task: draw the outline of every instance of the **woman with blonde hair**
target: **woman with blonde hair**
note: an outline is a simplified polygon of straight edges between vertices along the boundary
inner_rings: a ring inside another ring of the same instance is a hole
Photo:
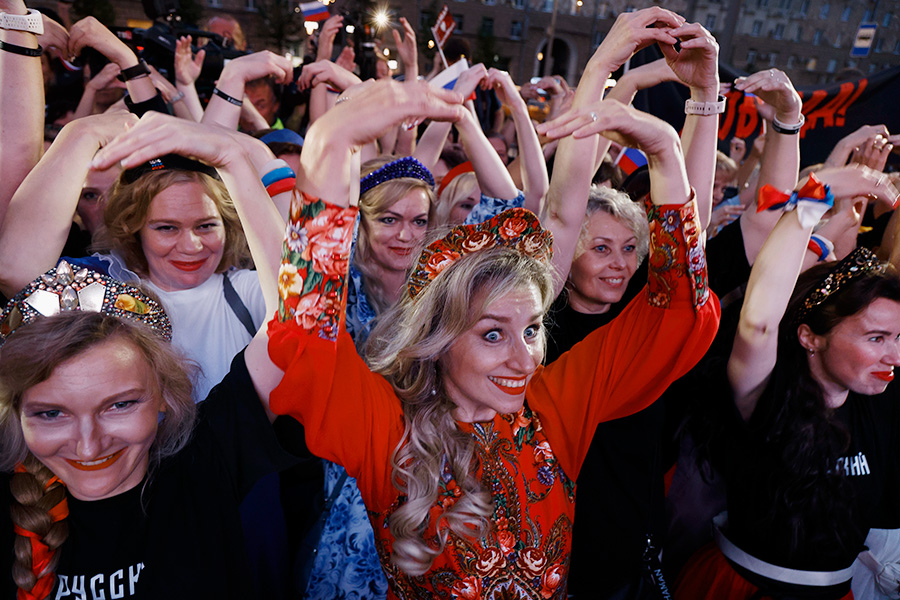
[[[659,204],[666,196],[678,206],[658,204],[653,219],[655,269],[648,294],[629,308],[618,321],[592,335],[579,350],[543,368],[543,317],[554,293],[550,235],[530,212],[516,208],[479,225],[461,226],[427,246],[416,263],[398,304],[383,316],[369,340],[368,365],[361,360],[351,339],[342,330],[345,265],[355,214],[348,185],[324,174],[345,171],[352,162],[351,149],[412,116],[456,121],[464,115],[459,95],[421,85],[386,82],[370,86],[331,110],[310,129],[308,140],[328,140],[328,155],[305,155],[305,174],[291,210],[292,229],[317,232],[308,238],[308,256],[327,240],[344,240],[319,265],[306,260],[298,247],[284,255],[280,308],[269,328],[271,357],[287,373],[272,396],[272,408],[304,422],[311,451],[344,466],[356,479],[373,523],[378,551],[394,597],[529,595],[565,598],[575,477],[597,422],[639,410],[643,402],[692,365],[710,343],[717,321],[716,303],[703,287],[703,260],[687,261],[685,231],[698,233],[676,135],[660,122],[638,119],[622,106],[594,107],[595,119],[579,114],[574,119],[605,130],[624,126],[642,141],[664,140],[650,150],[659,160]],[[686,222],[670,231],[661,227],[675,210]]]

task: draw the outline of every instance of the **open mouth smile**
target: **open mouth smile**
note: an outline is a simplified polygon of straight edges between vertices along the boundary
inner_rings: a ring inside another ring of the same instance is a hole
[[[85,471],[91,471],[103,469],[109,467],[118,460],[124,452],[124,448],[110,455],[91,461],[79,461],[68,459],[65,460],[72,466],[77,469]]]
[[[513,395],[517,395],[524,392],[527,381],[527,377],[515,378],[501,378],[492,376],[488,376],[489,380],[502,391],[507,394]]]

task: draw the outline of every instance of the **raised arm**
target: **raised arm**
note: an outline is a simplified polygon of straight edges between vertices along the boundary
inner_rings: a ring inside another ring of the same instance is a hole
[[[797,183],[800,157],[799,142],[799,130],[802,125],[801,100],[787,75],[776,69],[768,69],[738,80],[734,85],[736,89],[755,94],[774,110],[774,119],[781,124],[778,128],[767,122],[767,135],[757,182],[757,191],[767,184],[781,190],[793,189]],[[778,216],[766,211],[757,213],[752,204],[743,215],[740,224],[742,230],[748,262],[753,264],[759,250],[778,220]]]
[[[262,142],[222,127],[194,123],[157,113],[148,113],[132,128],[118,136],[98,153],[93,162],[95,168],[105,169],[120,161],[124,168],[134,167],[156,157],[171,153],[186,155],[216,167],[235,205],[256,266],[267,309],[270,314],[277,308],[277,273],[281,256],[280,240],[284,230],[284,223],[260,180],[260,162],[269,157],[268,150]],[[266,349],[266,328],[264,324],[247,349],[245,355],[247,366],[261,399],[267,404],[269,394],[281,378],[281,372],[269,361]]]
[[[796,209],[783,214],[761,249],[752,268],[738,327],[727,369],[737,408],[744,419],[749,420],[755,409],[758,398],[768,382],[776,361],[779,324],[785,312],[804,259],[811,230],[834,200],[872,194],[893,202],[899,193],[886,179],[881,179],[877,173],[864,167],[846,167],[819,171],[804,180],[791,197]]]
[[[87,17],[73,24],[70,30],[68,50],[70,56],[78,56],[84,48],[89,47],[94,48],[119,67],[125,79],[125,84],[132,102],[137,104],[152,99],[158,94],[149,76],[149,69],[139,67],[144,63],[139,60],[132,50],[113,33],[93,17]]]
[[[203,124],[219,125],[231,129],[237,130],[241,114],[245,85],[249,81],[272,75],[278,83],[286,84],[292,81],[293,67],[289,59],[268,51],[262,51],[230,60],[223,70],[202,119]]]
[[[206,53],[205,49],[200,49],[194,54],[192,50],[192,36],[182,36],[176,42],[174,66],[175,72],[175,85],[178,93],[182,97],[178,101],[191,116],[191,120],[198,122],[202,120],[204,111],[197,92],[195,84],[201,72]]]
[[[713,185],[715,171],[719,108],[697,112],[697,109],[707,109],[716,106],[719,95],[718,56],[718,45],[712,35],[698,23],[683,25],[669,32],[681,41],[680,50],[673,46],[665,44],[660,45],[669,67],[690,90],[690,104],[695,109],[687,111],[681,138],[688,178],[696,193],[700,222],[704,229],[708,226],[712,209]]]
[[[418,65],[418,49],[415,31],[405,17],[400,17],[400,23],[403,28],[403,35],[396,29],[392,29],[392,35],[403,66],[404,81],[409,82],[418,81],[419,72]],[[414,151],[417,131],[417,127],[409,127],[401,125],[398,129],[396,142],[395,146],[390,153],[399,156],[410,156]]]
[[[0,291],[10,297],[39,275],[54,266],[62,251],[70,229],[85,177],[96,152],[137,119],[129,113],[116,113],[108,115],[96,115],[73,121],[65,126],[46,154],[19,187],[10,203],[6,219],[0,228]]]
[[[517,159],[525,198],[524,207],[539,215],[542,211],[544,198],[549,190],[549,177],[540,142],[531,120],[526,103],[515,87],[514,83],[507,72],[491,68],[488,73],[487,85],[495,90],[501,102],[509,108],[515,125],[519,151]]]
[[[557,293],[561,291],[572,260],[584,217],[588,193],[598,153],[606,153],[608,141],[599,142],[596,135],[578,138],[566,137],[559,142],[548,195],[541,221],[554,234],[555,244],[553,262],[561,276],[557,282]],[[610,74],[631,57],[639,49],[656,42],[673,45],[678,41],[669,31],[684,24],[684,19],[673,12],[657,7],[620,14],[607,36],[589,61],[575,95],[569,114],[591,118],[599,115],[591,110],[602,98],[604,86]],[[538,128],[539,133],[547,133],[554,124],[546,123]]]
[[[32,56],[8,49],[0,52],[0,135],[0,224],[2,224],[10,201],[17,188],[40,159],[43,146],[44,94],[40,55]],[[36,34],[23,31],[0,29],[0,41],[18,48],[25,52],[37,50],[41,45]],[[22,0],[0,0],[0,11],[15,15],[26,15],[28,11]],[[64,38],[60,43],[65,49],[66,43]]]

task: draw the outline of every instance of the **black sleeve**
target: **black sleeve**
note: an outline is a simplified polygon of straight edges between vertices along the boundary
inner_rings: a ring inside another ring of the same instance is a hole
[[[744,284],[749,280],[750,266],[747,260],[739,218],[723,228],[718,235],[710,239],[707,245],[707,263],[710,289],[720,298]]]
[[[298,456],[291,454],[280,444],[275,430],[269,421],[249,374],[242,351],[233,359],[230,371],[220,383],[212,389],[208,397],[199,407],[200,415],[194,437],[191,443],[192,449],[199,454],[215,453],[215,459],[223,464],[226,472],[230,475],[235,490],[239,497],[245,496],[259,478],[271,472],[280,471],[295,465],[305,449],[303,444],[289,444],[291,450],[298,452]],[[290,434],[292,439],[299,434],[301,441],[305,436],[294,427]]]

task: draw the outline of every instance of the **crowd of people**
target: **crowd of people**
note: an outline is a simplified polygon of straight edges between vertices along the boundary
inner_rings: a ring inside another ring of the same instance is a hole
[[[2,598],[392,598],[808,599],[900,598],[900,405],[893,370],[900,364],[899,181],[887,167],[899,137],[875,123],[847,135],[822,164],[801,166],[802,101],[786,73],[771,68],[736,80],[733,88],[757,96],[767,127],[753,143],[735,140],[719,151],[720,84],[717,41],[707,30],[660,6],[621,14],[585,66],[576,87],[555,75],[518,86],[506,71],[466,64],[450,89],[428,83],[441,69],[420,77],[415,29],[403,19],[393,35],[404,68],[399,78],[380,60],[373,79],[361,80],[352,47],[334,47],[342,16],[326,20],[299,76],[289,59],[265,50],[228,60],[210,91],[199,89],[206,51],[188,36],[177,41],[172,72],[162,74],[92,16],[69,24],[27,8],[22,0],[0,0],[0,424],[0,571],[11,574]],[[674,81],[689,91],[682,131],[631,105],[637,92]],[[238,23],[221,18],[208,28],[242,51],[247,43]],[[648,45],[658,47],[663,59],[626,70],[610,88],[610,76]],[[612,161],[625,148],[641,149],[648,163],[626,176]],[[449,66],[468,58],[465,46],[452,38],[444,51]]]

